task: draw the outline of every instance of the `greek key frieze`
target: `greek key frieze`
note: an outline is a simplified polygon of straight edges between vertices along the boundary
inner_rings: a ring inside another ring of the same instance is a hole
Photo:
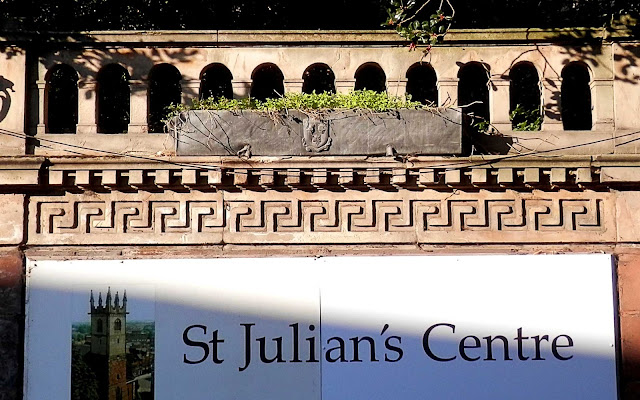
[[[539,195],[527,193],[491,193],[454,195],[432,191],[401,193],[364,192],[323,195],[307,193],[299,196],[295,193],[234,194],[226,196],[220,193],[191,195],[175,200],[161,194],[142,196],[92,196],[70,195],[64,198],[46,197],[31,198],[30,211],[36,215],[29,229],[29,240],[35,244],[61,241],[68,243],[197,243],[248,242],[280,243],[303,242],[315,243],[372,242],[466,242],[481,239],[503,241],[555,240],[554,233],[562,232],[562,240],[588,240],[595,232],[602,238],[616,231],[609,194],[583,194],[543,193]]]

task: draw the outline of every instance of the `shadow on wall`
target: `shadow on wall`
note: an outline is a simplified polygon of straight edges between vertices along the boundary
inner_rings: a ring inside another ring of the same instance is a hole
[[[109,286],[127,291],[127,326],[136,321],[152,325],[155,338],[156,393],[181,393],[170,398],[193,398],[250,399],[259,396],[265,399],[342,399],[347,392],[350,399],[392,398],[421,399],[427,391],[435,398],[470,399],[535,399],[558,398],[612,400],[616,398],[616,360],[612,308],[601,307],[613,301],[610,259],[603,255],[593,264],[583,255],[580,263],[549,256],[514,256],[483,258],[423,257],[310,258],[188,260],[176,277],[175,260],[75,261],[57,264],[41,260],[30,269],[26,399],[69,398],[69,388],[59,382],[70,382],[72,346],[98,354],[112,351],[95,343],[97,335],[85,336],[81,333],[102,331],[87,317],[94,289],[96,305],[103,305],[98,291],[105,293]],[[394,272],[403,282],[391,286],[379,277],[390,277],[388,263],[394,261]],[[586,267],[585,279],[571,285],[570,278]],[[539,272],[528,284],[520,284],[533,267]],[[100,271],[97,275],[79,271]],[[50,309],[62,310],[52,316]],[[73,325],[77,334],[69,335]],[[53,360],[59,368],[49,367]]]
[[[0,110],[0,123],[4,120],[8,114],[9,110],[11,106],[11,96],[10,91],[15,93],[14,83],[0,75],[0,103],[1,101]]]

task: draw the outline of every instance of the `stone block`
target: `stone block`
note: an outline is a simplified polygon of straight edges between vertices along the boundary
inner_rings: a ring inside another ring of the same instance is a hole
[[[612,166],[610,167],[602,167],[600,175],[600,181],[604,183],[615,182],[636,182],[640,180],[640,168],[636,167],[624,167]]]
[[[24,275],[23,259],[19,251],[0,254],[0,316],[4,315],[7,316],[22,314],[22,299]]]
[[[24,238],[24,216],[25,208],[24,195],[10,194],[0,195],[0,245],[14,245],[22,243]]]
[[[421,110],[400,110],[381,113],[359,110],[331,111],[313,118],[303,113],[294,111],[277,117],[269,116],[263,113],[250,111],[237,112],[200,110],[187,112],[181,116],[183,122],[177,125],[177,129],[169,129],[175,136],[177,155],[235,155],[241,153],[262,156],[287,155],[386,155],[389,145],[399,154],[456,155],[461,153],[462,124],[460,111],[450,109],[444,109],[437,112]]]
[[[618,291],[619,295],[620,309],[623,312],[635,312],[640,310],[640,254],[618,254],[617,273]]]
[[[640,216],[637,211],[640,206],[640,192],[620,192],[616,192],[616,210],[617,232],[617,238],[618,242],[636,242],[640,241]]]
[[[625,380],[640,380],[640,316],[636,314],[620,313],[621,346],[622,366],[622,375]]]

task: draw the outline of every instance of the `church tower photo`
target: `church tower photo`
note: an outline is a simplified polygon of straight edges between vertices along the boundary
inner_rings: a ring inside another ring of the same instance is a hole
[[[90,344],[90,351],[87,355],[88,364],[93,370],[97,379],[99,400],[133,400],[132,390],[127,385],[126,334],[127,298],[125,290],[120,304],[119,292],[112,300],[111,288],[107,292],[104,306],[101,292],[98,296],[98,306],[95,305],[93,291],[91,291],[90,300],[91,329]]]

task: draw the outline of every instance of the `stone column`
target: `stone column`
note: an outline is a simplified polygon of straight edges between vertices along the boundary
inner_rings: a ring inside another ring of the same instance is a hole
[[[96,81],[89,79],[81,79],[78,83],[78,115],[77,134],[97,133],[97,106],[96,85]]]
[[[349,92],[354,90],[355,86],[355,79],[340,80],[336,79],[335,83],[336,87],[336,92],[339,93],[349,93]]]
[[[399,79],[387,81],[387,93],[393,96],[399,96],[404,97],[406,94],[407,83],[407,79]]]
[[[200,95],[200,91],[201,79],[183,79],[181,82],[181,91],[182,89],[181,98],[181,103],[187,105],[191,105],[193,99],[198,99]]]
[[[596,79],[591,83],[592,103],[593,114],[592,116],[595,130],[610,130],[614,129],[614,96],[613,79]]]
[[[285,79],[284,82],[285,93],[302,93],[302,89],[304,81],[301,79]]]
[[[45,114],[46,110],[45,103],[46,81],[38,80],[36,83],[38,91],[38,99],[39,97],[38,106],[38,123],[36,129],[36,134],[43,134],[46,132],[45,119]]]
[[[561,91],[562,79],[558,77],[551,78],[544,78],[542,87],[543,95],[543,123],[541,129],[543,131],[563,130],[561,115]]]
[[[492,87],[489,93],[490,122],[499,132],[511,130],[512,126],[509,116],[510,110],[510,79],[491,78]]]
[[[438,97],[438,105],[441,106],[446,105],[457,104],[458,96],[458,88],[459,78],[442,78],[437,81]]]
[[[138,80],[130,80],[130,122],[128,128],[128,133],[132,134],[148,132],[148,84],[146,81]]]
[[[250,80],[232,80],[233,94],[233,98],[236,99],[247,98],[250,94],[252,81]]]

